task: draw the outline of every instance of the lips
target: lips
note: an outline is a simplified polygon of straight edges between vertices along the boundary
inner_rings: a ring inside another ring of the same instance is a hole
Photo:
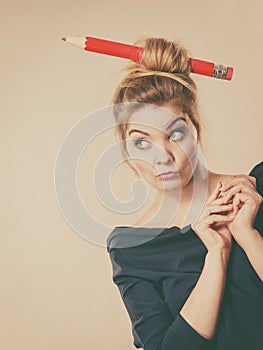
[[[169,172],[165,172],[158,175],[156,176],[159,177],[165,175],[172,174],[176,174],[179,172],[175,171],[167,171]]]
[[[178,172],[169,171],[169,172],[159,174],[157,177],[157,178],[162,180],[163,181],[171,180],[177,178],[178,178]]]

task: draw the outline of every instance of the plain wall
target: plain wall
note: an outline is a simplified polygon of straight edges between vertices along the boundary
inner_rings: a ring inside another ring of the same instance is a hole
[[[201,76],[193,75],[199,89],[200,110],[205,126],[206,153],[209,169],[219,173],[246,174],[262,159],[262,63],[263,57],[262,36],[262,1],[231,0],[214,1],[208,0],[176,1],[172,0],[154,1],[112,1],[10,0],[0,4],[1,50],[1,171],[2,179],[0,267],[1,271],[0,306],[1,312],[0,329],[0,347],[4,350],[44,350],[48,349],[79,350],[86,349],[133,350],[130,322],[116,286],[112,283],[112,270],[105,247],[93,244],[79,235],[67,222],[59,209],[54,188],[54,169],[58,150],[65,136],[81,118],[109,104],[114,88],[123,75],[118,71],[129,62],[119,58],[82,51],[62,41],[63,36],[91,36],[131,44],[143,35],[156,35],[179,41],[190,50],[194,57],[235,67],[232,82]],[[131,217],[109,211],[99,203],[92,187],[92,172],[96,159],[105,146],[113,141],[111,132],[105,140],[98,137],[82,157],[78,171],[80,192],[85,203],[99,219],[113,226],[132,221]],[[127,200],[131,194],[130,182],[133,178],[131,171],[123,165],[118,171],[113,181],[113,188]]]

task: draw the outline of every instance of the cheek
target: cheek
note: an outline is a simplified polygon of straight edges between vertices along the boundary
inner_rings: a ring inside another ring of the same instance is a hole
[[[153,171],[154,169],[152,164],[149,160],[148,162],[145,160],[133,160],[134,163],[138,169],[141,173],[150,174],[150,171]]]
[[[197,143],[196,139],[192,138],[187,138],[187,139],[183,141],[180,145],[180,150],[181,155],[185,161],[190,162],[194,161],[196,157],[197,153]]]
[[[149,164],[148,166],[150,166],[151,163],[152,165],[153,158],[154,148],[152,147],[148,149],[142,150],[130,145],[131,144],[127,144],[127,148],[130,159],[139,166],[139,164],[141,164],[140,166],[143,166]]]

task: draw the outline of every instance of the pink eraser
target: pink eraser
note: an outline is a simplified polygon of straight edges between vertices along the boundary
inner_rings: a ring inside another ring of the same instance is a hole
[[[232,79],[233,71],[233,67],[228,67],[227,70],[226,78],[227,80],[231,80]]]

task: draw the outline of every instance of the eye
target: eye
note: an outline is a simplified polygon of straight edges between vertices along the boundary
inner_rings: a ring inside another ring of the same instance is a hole
[[[169,138],[176,141],[177,140],[183,138],[185,134],[185,128],[181,127],[183,128],[179,128],[172,130],[169,134]]]
[[[133,145],[138,148],[141,149],[145,149],[149,148],[151,144],[146,140],[142,138],[138,138],[140,139],[135,139],[137,140],[133,141]]]

